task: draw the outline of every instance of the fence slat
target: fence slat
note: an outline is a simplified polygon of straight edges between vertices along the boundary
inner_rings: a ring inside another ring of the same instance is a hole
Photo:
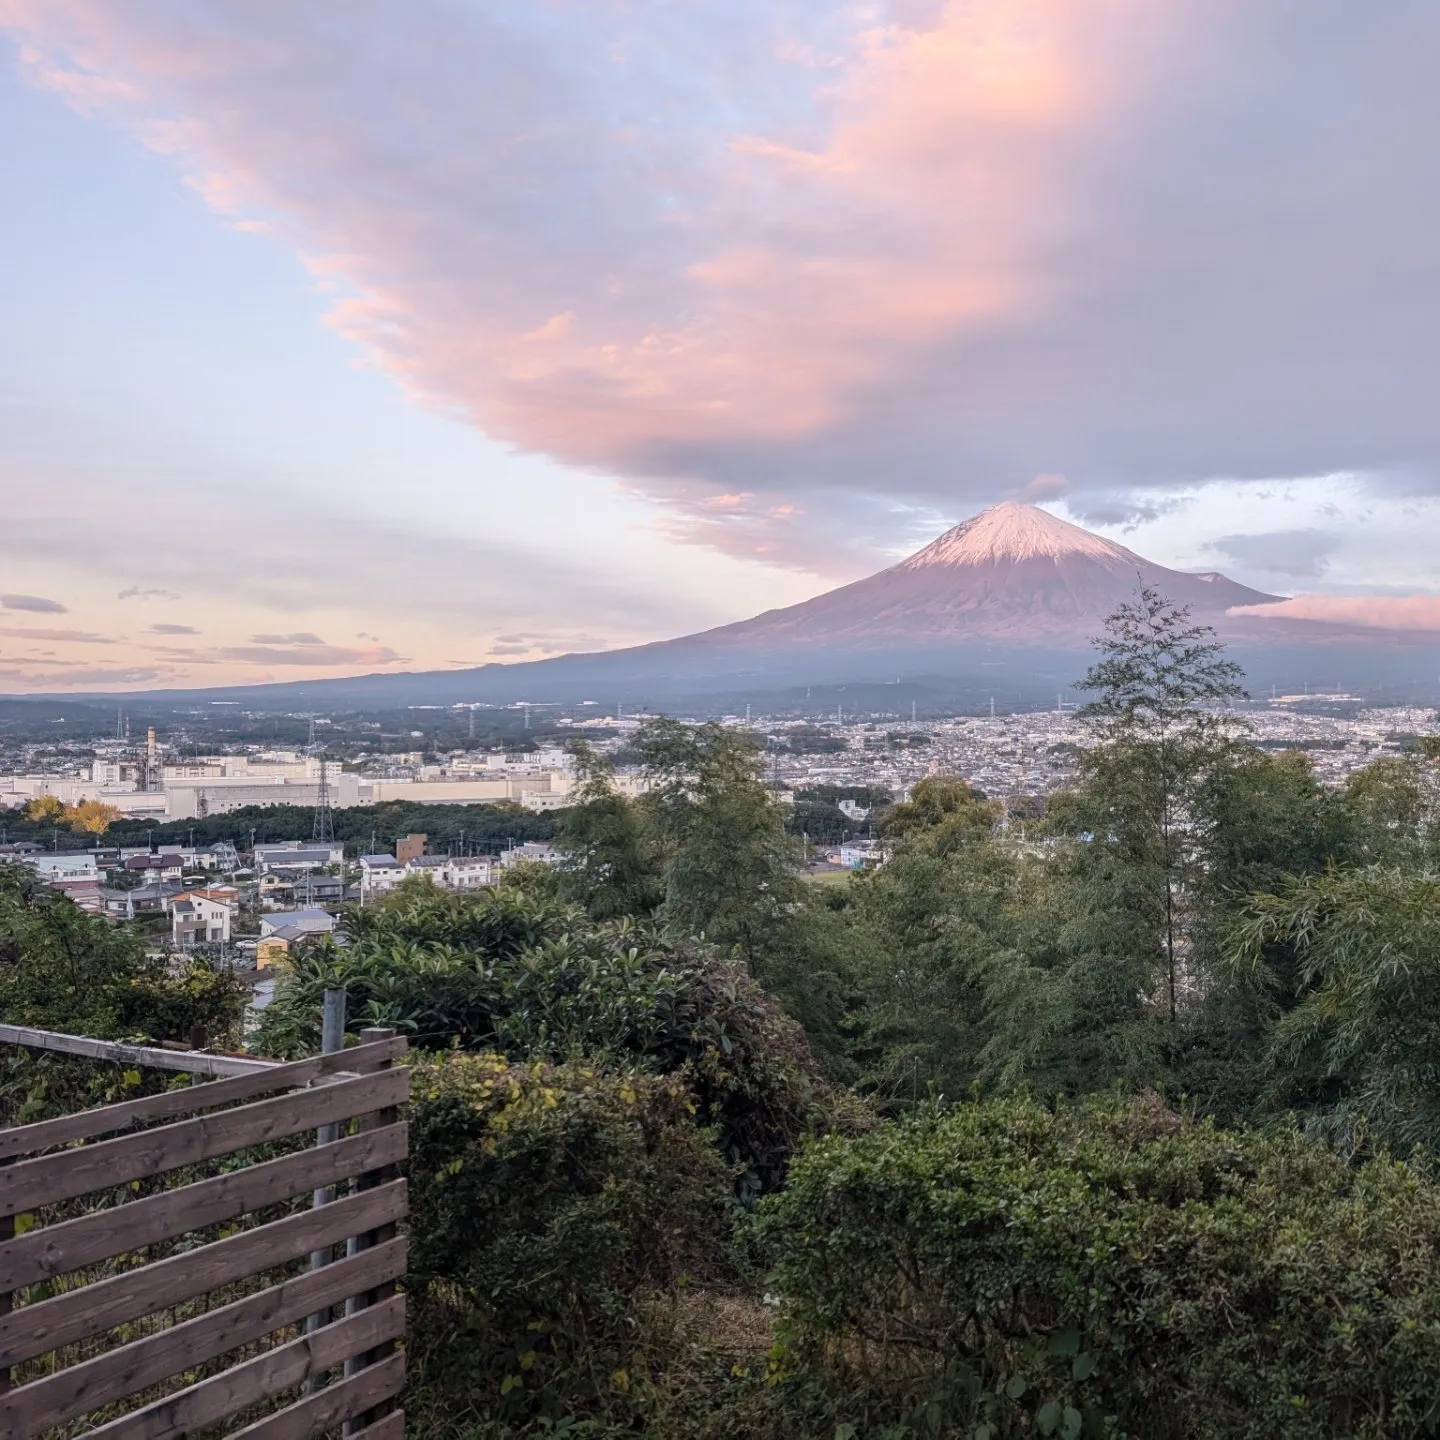
[[[359,1292],[404,1274],[406,1242],[402,1238],[320,1270],[306,1274],[25,1385],[0,1400],[0,1433],[18,1438],[62,1424],[303,1319],[316,1305],[333,1305]]]
[[[363,1429],[353,1433],[350,1440],[404,1440],[404,1412],[402,1408],[390,1412]]]
[[[249,1405],[297,1386],[313,1375],[334,1369],[351,1355],[403,1334],[405,1321],[404,1297],[399,1295],[382,1307],[374,1307],[274,1349],[155,1403],[86,1432],[85,1440],[166,1440],[187,1435],[215,1423]],[[382,1374],[380,1365],[361,1373],[355,1381],[375,1376],[368,1392],[358,1386],[351,1395],[360,1410],[397,1393],[403,1382],[403,1353],[392,1357],[397,1362]],[[314,1428],[296,1432],[274,1431],[274,1435],[293,1433],[307,1436],[322,1432]],[[317,1401],[332,1391],[323,1391],[311,1398]],[[331,1388],[337,1394],[346,1387],[338,1385]]]
[[[58,1145],[120,1131],[136,1124],[178,1115],[184,1115],[306,1084],[318,1077],[342,1072],[367,1073],[406,1051],[406,1040],[399,1038],[285,1064],[269,1063],[252,1073],[87,1110],[27,1125],[0,1129],[0,1159],[31,1154]]]
[[[356,1376],[325,1388],[314,1395],[232,1434],[229,1440],[308,1440],[332,1430],[337,1424],[361,1414],[398,1394],[404,1383],[404,1354],[394,1354],[384,1362],[360,1372]]]
[[[408,1095],[408,1071],[401,1067],[343,1081],[315,1090],[297,1091],[233,1109],[17,1163],[0,1170],[0,1216],[10,1215],[229,1153],[401,1102]]]
[[[325,1246],[403,1218],[407,1211],[404,1179],[378,1188],[363,1191],[318,1210],[309,1210],[17,1310],[0,1319],[0,1367],[36,1357],[209,1290],[279,1266]]]
[[[83,1057],[130,1065],[218,1076],[235,1076],[275,1068],[279,1062],[254,1057],[221,1055],[200,1051],[178,1051],[155,1047],[140,1046],[0,1023],[0,1043],[16,1044],[26,1048],[79,1055]]]
[[[312,1147],[300,1152],[26,1233],[20,1238],[0,1242],[0,1273],[15,1290],[132,1250],[239,1216],[381,1165],[403,1162],[407,1152],[407,1126],[399,1124],[366,1132],[325,1147]]]

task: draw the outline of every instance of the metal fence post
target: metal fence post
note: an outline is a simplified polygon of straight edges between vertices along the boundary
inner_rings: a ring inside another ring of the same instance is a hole
[[[343,1049],[346,1013],[346,991],[342,989],[325,989],[323,999],[321,1053],[329,1053]],[[334,1144],[340,1137],[338,1123],[319,1126],[316,1133],[317,1145]],[[326,1309],[307,1316],[304,1331],[309,1335],[330,1321],[330,1311]],[[332,1203],[335,1198],[334,1186],[324,1186],[313,1191],[313,1207],[317,1208]],[[310,1269],[315,1271],[331,1263],[332,1250],[328,1248],[311,1252]],[[320,1378],[313,1375],[307,1383],[307,1389],[313,1391],[319,1388]]]

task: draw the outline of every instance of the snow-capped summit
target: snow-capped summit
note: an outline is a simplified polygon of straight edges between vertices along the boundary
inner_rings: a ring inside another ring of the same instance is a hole
[[[1072,555],[1084,555],[1127,568],[1132,574],[1136,565],[1143,562],[1129,550],[1055,516],[1035,505],[1007,501],[989,507],[953,528],[900,564],[902,569],[938,565],[972,565],[1046,557],[1054,559]]]
[[[1176,602],[1190,605],[1199,617],[1221,617],[1229,607],[1263,605],[1276,599],[1213,572],[1200,577],[1157,565],[1127,549],[1032,505],[1010,502],[989,507],[898,564],[869,577],[798,604],[690,638],[711,647],[768,651],[798,646],[837,646],[860,650],[925,647],[975,641],[1058,647],[1082,647],[1101,630],[1106,617],[1148,583]]]

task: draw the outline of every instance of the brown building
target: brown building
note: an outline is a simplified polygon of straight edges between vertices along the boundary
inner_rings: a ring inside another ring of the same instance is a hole
[[[395,857],[398,863],[403,866],[425,854],[428,835],[421,833],[412,833],[397,841],[395,851]]]

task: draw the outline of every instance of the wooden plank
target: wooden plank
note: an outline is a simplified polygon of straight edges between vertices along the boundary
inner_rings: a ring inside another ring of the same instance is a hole
[[[156,1068],[215,1076],[237,1076],[275,1067],[279,1062],[253,1057],[221,1055],[200,1051],[175,1051],[159,1047],[138,1046],[57,1032],[0,1024],[0,1043],[16,1044],[26,1048],[69,1054],[145,1068]]]
[[[292,1092],[228,1110],[19,1162],[0,1171],[0,1216],[18,1213],[254,1146],[400,1102],[408,1095],[408,1071],[401,1067],[313,1089]]]
[[[404,1440],[404,1409],[397,1409],[390,1412],[363,1429],[350,1433],[350,1440]]]
[[[127,1129],[132,1125],[192,1113],[303,1085],[322,1076],[345,1072],[366,1074],[406,1051],[406,1041],[396,1039],[284,1064],[267,1063],[267,1068],[257,1072],[105,1106],[23,1126],[0,1129],[0,1158],[31,1154],[52,1147]]]
[[[399,1240],[281,1284],[23,1386],[0,1400],[0,1435],[27,1436],[61,1424],[186,1371],[306,1317],[317,1305],[331,1306],[360,1291],[404,1274],[406,1241]]]
[[[394,1354],[383,1363],[362,1371],[354,1377],[332,1385],[307,1398],[232,1434],[228,1440],[307,1440],[333,1430],[335,1426],[393,1398],[404,1387],[404,1354]],[[403,1436],[403,1411],[400,1431],[391,1430],[387,1434]]]
[[[18,1363],[97,1334],[218,1287],[266,1271],[377,1226],[403,1218],[407,1210],[404,1180],[348,1197],[322,1209],[306,1211],[20,1309],[0,1319],[0,1366]]]
[[[377,1307],[270,1350],[253,1359],[85,1433],[85,1440],[168,1440],[189,1435],[268,1397],[279,1395],[314,1376],[334,1369],[352,1354],[404,1333],[404,1297],[397,1297],[385,1307]],[[395,1356],[402,1363],[377,1376],[360,1408],[379,1403],[403,1385],[403,1355]],[[297,1432],[306,1436],[324,1432],[314,1429]]]
[[[53,1226],[33,1229],[18,1239],[0,1240],[0,1275],[16,1290],[120,1254],[275,1204],[321,1185],[362,1174],[378,1165],[392,1166],[406,1159],[408,1127],[399,1123],[383,1130],[366,1132],[325,1147],[315,1147],[115,1207],[102,1209]]]

